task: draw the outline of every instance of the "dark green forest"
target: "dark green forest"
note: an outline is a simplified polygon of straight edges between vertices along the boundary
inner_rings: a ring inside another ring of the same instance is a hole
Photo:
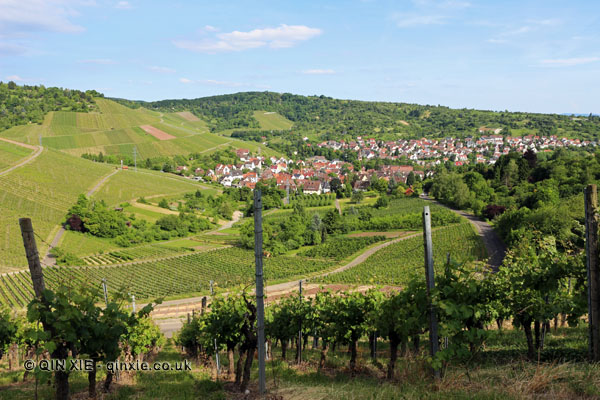
[[[43,121],[45,114],[51,111],[74,111],[85,112],[94,107],[94,97],[100,97],[103,95],[93,90],[84,92],[79,90],[72,90],[53,87],[47,88],[43,85],[37,86],[30,86],[26,85],[20,86],[11,81],[7,83],[0,82],[0,130],[7,129],[14,126],[32,123],[40,123]]]
[[[260,128],[253,116],[253,111],[260,110],[277,112],[294,122],[293,131],[320,134],[323,139],[351,138],[362,135],[376,136],[391,139],[399,136],[408,138],[453,136],[458,137],[478,134],[479,127],[503,128],[503,134],[525,135],[529,134],[570,136],[585,139],[597,139],[600,134],[600,116],[577,117],[553,114],[484,111],[469,109],[452,109],[444,106],[422,105],[404,103],[374,102],[335,99],[324,96],[303,96],[286,93],[262,92],[246,92],[240,93],[191,99],[169,100],[149,102],[114,99],[130,107],[143,106],[150,109],[166,112],[189,110],[207,122],[213,130]]]

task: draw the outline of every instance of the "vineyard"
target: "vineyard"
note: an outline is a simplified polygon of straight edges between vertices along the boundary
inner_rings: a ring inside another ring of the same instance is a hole
[[[139,299],[148,299],[157,297],[196,293],[208,290],[208,281],[213,280],[217,286],[223,288],[251,284],[254,279],[254,252],[235,248],[228,248],[200,253],[181,255],[158,261],[139,262],[121,266],[91,267],[48,267],[43,270],[47,286],[55,288],[62,284],[100,286],[102,278],[106,278],[110,292],[129,292]],[[264,259],[265,278],[266,282],[288,278],[301,277],[330,268],[335,263],[325,260],[318,260],[296,257],[282,256]],[[34,297],[29,270],[0,276],[0,303],[12,307],[23,307]],[[135,253],[129,250],[109,253],[110,257],[118,258],[134,257]]]
[[[24,217],[30,217],[34,221],[36,232],[40,237],[46,240],[51,232],[63,220],[65,213],[80,193],[88,191],[88,187],[112,170],[109,166],[98,164],[50,150],[45,150],[35,161],[6,175],[0,177],[0,225],[3,229],[0,235],[1,272],[27,265],[23,250],[21,235],[17,219]],[[41,249],[45,247],[40,243]]]
[[[183,178],[154,171],[140,170],[137,173],[132,170],[123,170],[118,173],[105,182],[99,190],[94,194],[94,198],[105,201],[109,205],[115,206],[130,200],[160,194],[168,193],[171,195],[195,191],[204,187],[193,181]],[[210,189],[210,193],[214,193],[214,189]]]
[[[372,255],[362,263],[351,269],[338,273],[329,275],[317,280],[326,283],[335,283],[358,284],[362,283],[388,285],[405,285],[413,275],[424,274],[424,255],[423,238],[419,236],[400,241],[381,250]],[[485,248],[479,236],[474,230],[471,224],[466,222],[456,225],[439,228],[432,232],[435,266],[439,269],[446,261],[447,252],[453,260],[458,261],[483,260],[486,256]]]
[[[424,206],[429,206],[433,216],[434,215],[442,210],[447,211],[444,207],[439,205],[422,199],[409,197],[409,198],[394,199],[390,200],[388,206],[372,210],[372,216],[377,217],[394,215],[394,216],[410,214],[421,214]]]
[[[15,164],[16,162],[32,153],[32,150],[27,148],[10,143],[2,141],[0,141],[0,171],[1,171]]]
[[[331,258],[339,261],[359,251],[360,250],[373,244],[387,239],[386,237],[377,235],[378,236],[358,237],[354,238],[346,237],[335,238],[303,251],[298,254],[300,255],[308,257]]]

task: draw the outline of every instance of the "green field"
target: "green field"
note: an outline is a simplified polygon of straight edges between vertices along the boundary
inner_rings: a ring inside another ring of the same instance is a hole
[[[31,163],[8,174],[0,177],[0,225],[2,229],[0,233],[0,271],[3,272],[27,265],[22,242],[18,219],[24,217],[31,217],[36,234],[48,242],[50,234],[63,219],[67,210],[76,200],[78,195],[86,192],[95,182],[112,171],[110,166],[94,163],[80,158],[72,157],[54,150],[45,150],[42,154]],[[38,245],[41,255],[48,246],[38,239]]]
[[[42,125],[17,126],[0,133],[0,136],[29,144],[39,144],[39,138],[42,137],[42,144],[46,147],[64,151],[77,157],[86,153],[95,154],[126,155],[133,156],[134,146],[140,159],[164,156],[186,155],[192,153],[211,153],[229,147],[236,148],[247,148],[255,154],[260,147],[261,154],[268,156],[281,154],[260,144],[234,139],[211,133],[205,121],[189,121],[175,113],[160,113],[140,108],[134,110],[107,99],[96,98],[99,112],[83,113],[79,112],[57,111],[48,113]],[[139,125],[151,125],[176,137],[176,139],[161,141],[143,131]],[[281,116],[268,114],[262,119],[271,127],[266,129],[288,129],[283,127],[291,123]]]
[[[424,274],[424,251],[422,235],[397,242],[373,254],[362,263],[351,269],[319,279],[319,281],[330,283],[398,285],[406,284],[414,274]],[[481,239],[469,222],[440,228],[432,232],[435,268],[440,271],[446,260],[446,255],[450,252],[451,259],[460,262],[476,260],[483,260],[486,256],[485,248]]]
[[[126,201],[135,200],[141,197],[147,197],[161,195],[174,195],[206,189],[206,187],[192,180],[183,178],[170,174],[153,171],[138,169],[138,173],[133,170],[124,170],[114,175],[102,185],[102,187],[94,194],[94,198],[106,201],[107,204],[114,206]],[[210,188],[211,194],[214,189]]]
[[[288,130],[292,128],[293,122],[289,120],[281,115],[275,112],[258,111],[254,111],[253,116],[260,124],[261,129],[266,130]]]
[[[33,150],[20,146],[11,143],[0,141],[0,171],[1,171],[15,164],[20,160],[26,157],[31,154]]]

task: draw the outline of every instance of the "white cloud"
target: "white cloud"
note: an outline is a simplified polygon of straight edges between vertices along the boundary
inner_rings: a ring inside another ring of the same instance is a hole
[[[580,65],[600,61],[600,57],[582,57],[578,58],[554,59],[549,59],[541,60],[540,63],[545,66],[564,67]]]
[[[445,24],[448,17],[441,15],[421,15],[415,14],[396,13],[392,17],[398,27],[403,28],[428,25],[441,25]]]
[[[194,83],[194,81],[187,78],[181,78],[178,80],[182,83],[187,84]]]
[[[119,1],[115,6],[115,8],[124,10],[131,9],[134,7],[127,1]]]
[[[332,69],[310,69],[302,71],[303,74],[310,75],[331,75],[337,73]]]
[[[90,6],[89,2],[74,0],[0,0],[0,34],[12,35],[27,34],[37,31],[48,31],[68,33],[76,33],[84,31],[83,27],[72,22],[71,19],[79,15],[77,8],[80,6]]]
[[[112,65],[117,63],[114,60],[110,59],[86,59],[84,60],[80,60],[77,62],[84,64],[89,64],[108,65]]]
[[[24,81],[24,79],[17,75],[11,75],[6,77],[6,79],[10,81],[16,81],[14,82]]]
[[[158,66],[148,66],[147,68],[152,71],[162,73],[175,73],[176,71],[176,70],[171,68]]]
[[[500,44],[507,43],[507,41],[506,39],[490,38],[492,39],[488,39],[487,42],[495,44]]]
[[[275,28],[255,29],[247,32],[235,31],[227,33],[216,34],[214,38],[199,41],[187,40],[174,41],[173,44],[177,47],[193,51],[211,53],[238,51],[262,47],[279,48],[286,48],[291,47],[298,43],[312,38],[321,34],[321,30],[317,28],[312,28],[302,25],[287,25],[283,24]]]
[[[215,32],[219,31],[219,29],[213,26],[209,25],[205,25],[203,29],[204,31],[209,32]]]

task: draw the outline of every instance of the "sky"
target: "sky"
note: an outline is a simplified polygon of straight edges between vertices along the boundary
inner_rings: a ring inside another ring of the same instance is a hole
[[[245,91],[270,91],[348,99],[401,102],[479,109],[559,113],[600,113],[600,1],[596,0],[446,0],[248,1],[48,0],[0,0],[0,81],[31,85],[56,86],[81,90],[94,89],[108,96],[147,101],[178,98],[192,98]]]

